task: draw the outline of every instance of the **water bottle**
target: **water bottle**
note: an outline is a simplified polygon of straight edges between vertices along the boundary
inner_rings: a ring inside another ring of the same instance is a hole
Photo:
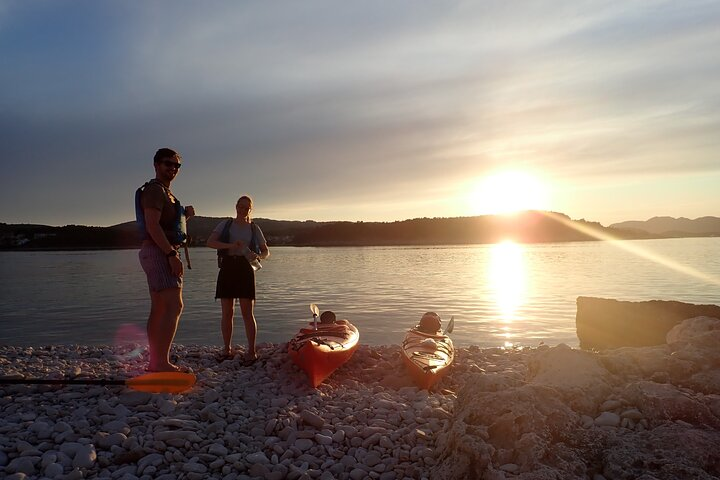
[[[254,271],[256,271],[262,268],[262,266],[260,262],[255,256],[254,252],[253,252],[247,247],[245,247],[244,251],[244,255],[250,264]]]

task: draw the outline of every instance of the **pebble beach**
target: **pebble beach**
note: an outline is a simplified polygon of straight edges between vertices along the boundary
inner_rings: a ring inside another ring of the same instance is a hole
[[[458,348],[452,371],[429,392],[413,386],[402,365],[399,346],[361,346],[352,358],[316,389],[310,387],[303,372],[289,361],[286,344],[260,344],[260,360],[249,366],[236,359],[218,361],[219,347],[184,345],[173,346],[174,359],[197,375],[197,385],[184,394],[151,394],[117,386],[0,385],[0,476],[10,479],[76,479],[89,478],[134,479],[325,479],[509,479],[719,479],[720,473],[720,320],[701,317],[681,323],[668,334],[668,344],[653,347],[623,348],[605,352],[587,352],[562,345],[507,349]],[[0,346],[0,378],[127,378],[143,374],[147,355],[140,346],[109,347],[68,345],[37,347]]]

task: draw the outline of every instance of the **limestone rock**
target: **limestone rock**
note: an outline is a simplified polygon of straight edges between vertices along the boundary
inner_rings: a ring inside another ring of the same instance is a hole
[[[635,302],[580,296],[577,300],[576,323],[577,333],[581,348],[599,350],[629,346],[646,346],[666,344],[666,336],[673,327],[686,319],[702,316],[720,318],[720,305],[699,305],[674,301],[664,301],[658,300]]]

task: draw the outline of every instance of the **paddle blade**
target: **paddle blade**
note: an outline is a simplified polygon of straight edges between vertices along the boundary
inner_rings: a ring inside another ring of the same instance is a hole
[[[319,310],[318,306],[315,304],[310,304],[310,309],[313,314],[313,316],[319,316],[320,313]]]
[[[444,334],[452,333],[452,332],[454,328],[454,316],[451,316],[448,326],[445,331]]]
[[[153,393],[182,393],[192,388],[196,382],[196,378],[194,374],[179,372],[154,372],[135,377],[124,381],[128,387],[134,390]]]

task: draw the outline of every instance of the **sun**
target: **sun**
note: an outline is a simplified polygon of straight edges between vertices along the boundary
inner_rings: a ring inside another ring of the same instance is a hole
[[[527,172],[514,170],[512,171],[502,171],[486,176],[472,188],[469,198],[469,210],[475,215],[500,215],[511,214],[526,210],[549,210],[549,192],[546,184],[535,175]]]

